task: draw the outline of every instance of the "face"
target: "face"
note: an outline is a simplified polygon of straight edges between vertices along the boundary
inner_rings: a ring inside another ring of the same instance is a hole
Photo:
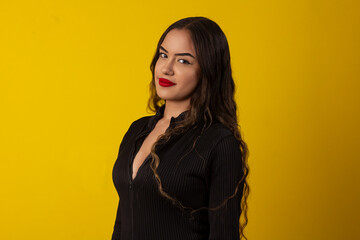
[[[155,66],[154,77],[157,93],[159,97],[167,101],[190,101],[191,96],[195,89],[199,81],[200,75],[200,67],[197,58],[194,45],[188,30],[184,30],[172,29],[167,35],[161,45],[159,52],[159,57]]]

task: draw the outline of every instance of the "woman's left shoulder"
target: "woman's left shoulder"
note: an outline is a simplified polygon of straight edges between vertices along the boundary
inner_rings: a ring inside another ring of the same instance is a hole
[[[205,134],[210,137],[214,137],[218,139],[223,139],[221,138],[232,136],[235,138],[235,137],[232,131],[219,121],[214,121],[208,128],[204,133]]]
[[[215,121],[206,129],[200,137],[200,146],[204,146],[208,149],[210,149],[214,147],[225,140],[228,142],[230,141],[231,142],[238,143],[238,141],[235,137],[232,131],[225,126],[225,125],[218,121]]]

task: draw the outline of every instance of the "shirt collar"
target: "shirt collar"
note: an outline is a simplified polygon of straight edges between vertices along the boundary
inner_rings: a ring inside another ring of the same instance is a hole
[[[165,108],[165,104],[164,104],[159,108],[157,109],[156,113],[153,117],[152,121],[149,122],[149,127],[153,128],[158,121],[159,120],[163,117],[164,112]],[[171,117],[170,124],[170,125],[175,124],[175,123],[183,120],[184,118],[185,120],[186,114],[190,111],[188,110],[187,110],[183,112],[176,117]]]

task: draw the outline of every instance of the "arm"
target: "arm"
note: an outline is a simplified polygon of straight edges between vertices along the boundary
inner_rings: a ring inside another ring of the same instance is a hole
[[[119,206],[118,204],[117,214],[116,218],[113,232],[111,240],[120,240],[121,238],[121,229],[120,231],[121,225],[121,221],[120,204],[120,199],[119,202]]]
[[[223,201],[233,195],[237,184],[243,175],[242,169],[241,154],[239,144],[234,136],[230,135],[221,139],[211,152],[210,180],[209,193],[209,208],[213,208],[218,206],[223,203]],[[239,220],[241,212],[240,202],[241,202],[243,187],[243,183],[240,183],[237,194],[232,198],[227,201],[225,205],[216,210],[209,210],[209,217],[210,231],[209,240],[216,240],[220,239],[227,240],[239,239]]]

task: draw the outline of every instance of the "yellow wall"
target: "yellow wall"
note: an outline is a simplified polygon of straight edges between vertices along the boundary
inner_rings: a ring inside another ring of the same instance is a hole
[[[73,0],[29,1],[1,0],[0,5],[0,206],[0,239],[9,240],[31,239],[38,240],[87,240],[110,239],[116,212],[118,198],[111,179],[111,173],[121,139],[132,121],[149,113],[145,111],[150,77],[149,65],[159,37],[169,24],[186,16],[203,15],[215,20],[227,34],[231,50],[234,75],[237,82],[237,97],[243,135],[250,148],[251,186],[249,221],[246,233],[251,240],[359,239],[360,193],[359,168],[360,104],[360,32],[359,3],[355,1],[304,0],[246,1],[138,1],[127,2],[106,0],[98,1]]]

